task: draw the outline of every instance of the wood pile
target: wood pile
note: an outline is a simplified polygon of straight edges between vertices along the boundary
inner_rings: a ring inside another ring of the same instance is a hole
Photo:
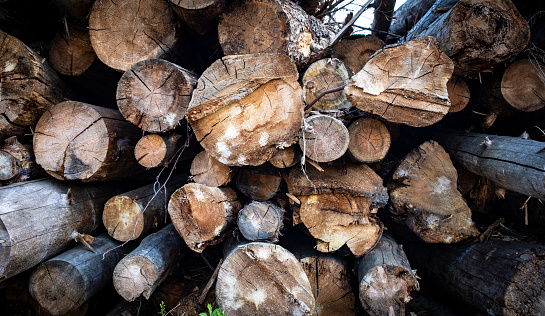
[[[159,0],[91,1],[55,0],[48,5],[36,0],[0,0],[0,244],[0,304],[18,306],[8,292],[24,287],[26,308],[38,315],[141,315],[171,312],[175,315],[194,315],[204,311],[206,301],[232,315],[417,315],[420,287],[442,293],[455,312],[502,315],[545,315],[545,239],[541,233],[545,222],[545,65],[545,5],[519,0],[409,0],[393,13],[394,1],[376,1],[373,35],[338,37],[342,26],[326,23],[326,14],[336,8],[330,2],[277,0]],[[199,285],[179,271],[192,271],[192,257],[208,270]]]

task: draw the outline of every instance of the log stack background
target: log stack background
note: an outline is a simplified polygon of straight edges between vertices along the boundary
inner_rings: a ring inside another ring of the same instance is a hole
[[[175,315],[195,315],[204,311],[207,303],[223,308],[229,315],[410,315],[425,312],[429,315],[493,314],[498,315],[545,315],[545,234],[545,180],[545,4],[518,0],[409,0],[394,13],[394,0],[376,1],[372,36],[347,36],[333,43],[342,26],[325,23],[334,2],[274,0],[190,1],[179,0],[73,1],[6,0],[0,4],[0,304],[10,315],[149,315],[158,313],[161,303]]]

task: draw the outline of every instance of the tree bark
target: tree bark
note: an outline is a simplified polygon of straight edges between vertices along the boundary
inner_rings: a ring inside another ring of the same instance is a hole
[[[117,264],[113,273],[113,282],[117,292],[127,301],[133,301],[141,295],[148,299],[155,290],[161,283],[176,267],[185,254],[187,249],[182,239],[171,223],[159,231],[146,237],[137,248],[125,257]]]
[[[308,278],[294,255],[282,247],[274,244],[259,242],[253,242],[236,247],[226,258],[219,271],[216,288],[216,297],[219,305],[227,315],[310,315],[315,305],[315,301]]]
[[[272,199],[279,191],[282,180],[280,172],[275,168],[268,164],[255,167],[244,167],[239,170],[236,180],[236,185],[239,190],[240,191],[251,199],[259,201],[264,201]]]
[[[201,253],[208,246],[214,245],[223,241],[232,229],[236,220],[237,213],[243,207],[237,199],[236,192],[229,188],[216,188],[194,183],[190,183],[185,185],[173,193],[169,201],[168,210],[171,219],[176,229],[183,238],[185,242],[191,250]]]
[[[458,112],[462,110],[466,107],[469,102],[470,98],[470,92],[469,88],[464,80],[460,77],[456,76],[452,76],[450,80],[447,83],[447,89],[448,95],[451,105],[448,113],[454,113]]]
[[[94,181],[119,179],[144,170],[138,163],[134,157],[134,147],[141,134],[140,130],[125,120],[118,111],[75,101],[66,101],[51,107],[39,120],[34,133],[34,152],[36,156],[36,162],[48,173],[55,178],[65,180],[75,180]]]
[[[396,0],[381,0],[375,4],[374,16],[373,23],[371,27],[372,31],[372,35],[376,36],[383,41],[385,41],[387,37],[387,32],[389,31],[392,20],[394,13],[394,9]]]
[[[386,156],[391,144],[390,134],[387,127],[379,120],[371,118],[360,118],[351,124],[348,129],[349,135],[349,143],[348,150],[353,157],[360,162],[370,163],[381,160]]]
[[[173,134],[149,134],[142,137],[135,146],[134,153],[135,158],[142,167],[149,168],[161,167],[168,165],[171,159],[177,152],[180,147],[178,145],[180,142],[181,135],[171,133]]]
[[[51,42],[50,46],[48,59],[54,69],[61,74],[69,76],[77,76],[83,74],[92,64],[96,58],[96,55],[91,44],[89,36],[89,32],[87,29],[71,25],[68,25],[67,30],[63,30],[57,33]]]
[[[455,243],[468,238],[476,236],[478,232],[471,218],[471,211],[457,189],[457,173],[448,155],[442,147],[434,141],[427,141],[407,155],[394,173],[393,178],[394,183],[390,191],[390,199],[395,208],[394,215],[394,220],[399,223],[405,223],[415,234],[427,243]]]
[[[197,1],[181,0],[169,0],[175,13],[191,28],[199,34],[203,35],[211,31],[211,29],[216,24],[211,22],[223,11],[226,1],[224,0],[201,0]]]
[[[250,241],[263,241],[278,242],[281,231],[283,227],[284,210],[280,207],[272,203],[253,201],[251,203],[242,208],[238,214],[237,225],[244,238]]]
[[[195,156],[192,162],[190,171],[193,181],[211,187],[220,187],[228,184],[233,176],[234,172],[230,167],[220,162],[216,159],[209,155],[207,151],[202,151]]]
[[[348,99],[353,105],[362,111],[377,115],[392,123],[401,123],[416,127],[428,126],[442,119],[449,109],[450,105],[446,85],[452,74],[453,65],[450,59],[436,47],[436,40],[431,37],[427,37],[394,46],[389,46],[374,55],[359,73],[355,75],[345,89]]]
[[[290,146],[279,150],[270,158],[269,162],[275,167],[281,169],[287,168],[291,167],[300,162],[301,156],[299,150],[294,149],[293,146]]]
[[[297,81],[298,75],[296,68],[286,56],[266,54],[227,56],[213,63],[200,77],[189,106],[187,118],[192,127],[199,142],[210,155],[226,165],[260,165],[267,161],[278,149],[289,146],[295,142],[302,122],[304,105],[302,101],[302,89]]]
[[[307,104],[312,102],[325,91],[346,85],[349,81],[352,74],[350,70],[345,65],[341,60],[334,58],[329,58],[316,61],[309,66],[305,72],[302,79],[303,88],[303,98]],[[337,111],[341,109],[347,109],[353,107],[347,99],[344,90],[335,92],[324,95],[311,108],[318,111]]]
[[[173,63],[159,59],[146,59],[133,64],[123,75],[118,83],[116,95],[118,109],[127,120],[145,131],[154,133],[172,131],[186,115],[190,100],[197,81],[197,75]]]
[[[428,11],[434,4],[437,0],[407,0],[394,12],[392,21],[389,29],[389,33],[404,37],[408,32]],[[397,42],[398,38],[393,36],[388,36],[388,42]]]
[[[342,60],[351,70],[354,75],[359,72],[375,52],[381,50],[385,44],[378,37],[371,35],[353,38],[348,37],[343,39],[332,47],[332,57]]]
[[[12,136],[4,141],[4,146],[0,148],[0,182],[4,185],[27,180],[34,178],[39,175],[42,171],[36,163],[32,149],[30,145],[24,145],[18,142],[16,136]]]
[[[105,235],[97,236],[91,246],[94,251],[92,251],[84,245],[79,245],[39,265],[32,273],[29,280],[29,290],[32,296],[39,302],[40,306],[53,315],[62,315],[76,309],[111,282],[112,274],[117,263],[130,251],[128,246],[114,249],[118,244]]]
[[[410,292],[414,290],[419,290],[419,287],[415,271],[411,269],[409,262],[401,246],[397,244],[393,238],[388,235],[382,235],[375,248],[373,249],[357,260],[355,269],[357,276],[359,288],[359,297],[363,307],[368,314],[374,316],[382,315],[386,316],[395,315],[405,315],[405,304],[411,301]]]
[[[305,119],[305,125],[302,130],[299,140],[299,145],[306,157],[317,162],[331,162],[343,156],[347,150],[349,145],[349,133],[342,121],[330,116],[320,114],[313,115]]]

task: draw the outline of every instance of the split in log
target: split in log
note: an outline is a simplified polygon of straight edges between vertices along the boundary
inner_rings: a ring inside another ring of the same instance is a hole
[[[168,2],[151,0],[126,0],[121,2],[109,0],[103,0],[94,2],[89,18],[90,41],[99,59],[105,64],[119,71],[127,71],[133,64],[146,59],[157,58],[175,59],[173,48],[180,35],[180,23]]]
[[[396,0],[382,0],[379,2],[375,3],[374,17],[373,22],[371,27],[372,31],[372,35],[376,36],[380,39],[384,41],[387,37],[387,32],[389,31],[393,17],[394,9]]]
[[[458,112],[462,110],[466,107],[469,102],[470,98],[470,92],[469,88],[464,80],[460,77],[456,76],[452,76],[450,80],[447,83],[447,89],[448,95],[451,105],[448,113],[453,113]]]
[[[340,59],[332,58],[328,58],[319,60],[311,64],[305,72],[302,79],[303,88],[303,98],[307,104],[312,102],[325,91],[333,89],[347,84],[352,76],[351,72]],[[344,89],[336,92],[327,94],[318,100],[311,108],[318,111],[336,111],[342,109],[348,109],[352,106],[346,97]]]
[[[411,301],[410,292],[414,290],[420,290],[415,272],[411,268],[408,260],[401,246],[397,244],[393,238],[388,235],[383,235],[377,245],[373,249],[357,260],[355,269],[357,274],[359,289],[359,297],[363,307],[369,315],[378,316],[405,315],[405,304]]]
[[[501,85],[501,94],[511,106],[518,110],[529,112],[539,110],[545,106],[545,78],[543,74],[543,69],[545,69],[545,65],[536,60],[523,59],[515,62],[508,67],[502,76]]]
[[[185,185],[173,193],[168,204],[168,211],[173,224],[188,246],[193,251],[201,253],[208,246],[214,245],[223,241],[232,229],[236,221],[237,212],[243,207],[237,199],[236,192],[229,188],[221,188],[209,187],[195,183],[191,183]]]
[[[193,158],[190,171],[192,179],[197,183],[212,187],[218,187],[226,185],[230,182],[234,173],[232,169],[211,156],[206,151],[202,151]]]
[[[199,34],[203,35],[211,31],[211,28],[216,27],[216,23],[212,21],[223,11],[226,1],[224,0],[199,0],[195,1],[185,0],[169,0],[175,13],[191,28]]]
[[[253,201],[240,210],[238,214],[237,227],[245,238],[250,241],[263,241],[278,242],[281,231],[283,227],[284,210],[280,207],[272,203]]]
[[[69,76],[77,76],[83,74],[92,64],[96,57],[96,55],[91,45],[89,36],[89,32],[87,29],[71,25],[68,25],[66,29],[57,33],[51,42],[50,46],[48,59],[52,67],[61,74]]]
[[[320,114],[313,115],[305,119],[305,123],[299,139],[299,145],[306,157],[317,162],[331,162],[343,156],[347,150],[349,145],[349,133],[342,121],[330,116]]]
[[[0,188],[0,281],[24,271],[53,256],[70,246],[73,241],[72,232],[90,233],[99,228],[101,211],[104,204],[111,196],[131,188],[128,183],[103,183],[99,185],[62,182],[50,178],[8,185]]]
[[[437,1],[433,0],[407,0],[394,12],[392,21],[388,32],[392,34],[398,35],[400,37],[404,37],[408,32],[428,11],[433,5]],[[388,38],[388,42],[396,42],[398,39],[398,37],[390,36]]]
[[[184,117],[197,81],[197,75],[173,63],[159,59],[146,59],[133,64],[123,75],[118,83],[116,95],[118,109],[127,120],[145,131],[154,133],[170,131],[174,129]]]
[[[109,180],[118,179],[144,170],[138,163],[133,154],[134,146],[140,137],[141,131],[123,118],[119,112],[114,110],[74,101],[66,101],[53,106],[41,117],[36,126],[33,143],[37,163],[48,173],[55,178],[65,180],[73,180],[80,179],[86,181]]]
[[[442,119],[449,110],[450,102],[448,98],[447,83],[453,72],[453,62],[437,48],[435,39],[431,37],[426,37],[394,46],[389,46],[378,52],[365,64],[364,68],[353,77],[345,90],[348,98],[352,105],[365,112],[377,115],[392,123],[401,123],[416,127],[428,126]]]
[[[415,234],[427,243],[455,243],[468,238],[476,236],[478,232],[471,218],[471,211],[464,200],[461,194],[457,189],[457,173],[448,155],[442,147],[434,141],[427,141],[407,155],[396,170],[392,178],[394,182],[390,191],[390,197],[395,210],[394,220],[399,223],[405,223]]]
[[[19,40],[0,31],[0,82],[1,86],[0,95],[0,140],[13,136],[21,136],[29,132],[29,128],[35,124],[48,108],[66,99],[68,94],[64,85],[54,70],[46,63],[42,63],[43,59]]]
[[[36,163],[32,149],[30,145],[24,145],[18,142],[16,136],[12,136],[4,141],[4,146],[0,148],[0,182],[5,185],[8,184],[28,180],[34,178],[41,173],[41,170]]]
[[[180,142],[181,135],[175,134],[149,134],[142,137],[135,146],[134,153],[135,158],[142,167],[149,168],[162,167],[168,165],[171,159],[177,152],[180,148],[178,145]]]
[[[236,182],[236,186],[240,191],[251,199],[259,201],[264,201],[272,199],[279,191],[282,180],[280,172],[275,168],[268,164],[255,167],[245,167],[240,169],[237,175]]]
[[[279,150],[270,158],[269,162],[275,167],[281,169],[288,168],[293,166],[301,161],[301,155],[299,151],[290,146]]]
[[[167,202],[173,192],[187,182],[187,175],[179,175],[170,177],[167,183],[159,191],[155,183],[112,197],[105,203],[102,218],[103,223],[109,235],[116,240],[124,242],[130,240],[135,240],[145,235],[150,230],[159,226],[164,226],[166,220]]]
[[[81,22],[87,22],[88,17],[90,13],[93,2],[93,0],[53,0],[61,10],[71,17],[76,19]]]
[[[410,243],[404,244],[404,249],[413,266],[417,268],[423,282],[430,282],[447,297],[461,306],[473,309],[464,314],[499,315],[545,315],[545,308],[543,304],[545,276],[545,249],[543,245],[533,244],[517,241],[504,241],[493,239],[483,243],[462,243],[445,246]]]
[[[158,286],[173,270],[178,264],[187,250],[183,241],[171,223],[159,231],[146,237],[135,250],[126,256],[118,263],[113,272],[113,283],[118,294],[128,301],[133,301],[141,295],[148,299]]]
[[[202,75],[199,79],[188,109],[187,120],[191,125],[199,142],[210,155],[226,165],[260,165],[267,161],[280,148],[288,147],[296,141],[303,119],[302,89],[297,81],[298,75],[296,67],[286,56],[267,54],[228,56],[214,62]]]
[[[322,58],[334,34],[319,21],[315,17],[307,15],[302,9],[291,1],[281,0],[250,0],[248,1],[235,1],[220,15],[219,24],[219,40],[225,55],[253,54],[258,53],[269,53],[286,55],[300,68]]]
[[[129,251],[129,247],[122,247],[114,248],[119,245],[106,235],[97,236],[91,245],[93,252],[84,245],[79,245],[39,265],[32,273],[29,280],[29,290],[31,294],[39,303],[41,307],[53,315],[60,315],[65,314],[77,308],[111,282],[112,274],[116,265]]]
[[[378,37],[371,35],[352,39],[348,37],[339,42],[332,47],[332,57],[342,60],[351,70],[354,75],[359,72],[375,52],[380,50],[384,47],[384,43]]]
[[[348,129],[350,141],[349,143],[348,150],[353,157],[358,161],[367,163],[374,162],[381,160],[386,156],[391,144],[390,134],[387,127],[379,120],[371,118],[360,118],[351,124]]]
[[[216,288],[216,296],[218,304],[224,311],[226,315],[254,315],[258,316],[273,315],[309,315],[315,306],[315,301],[309,281],[301,265],[294,255],[282,247],[274,244],[259,242],[253,242],[236,247],[226,258],[219,271]]]

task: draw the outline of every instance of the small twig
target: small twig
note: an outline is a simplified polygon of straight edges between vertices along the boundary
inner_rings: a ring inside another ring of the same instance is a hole
[[[343,85],[341,86],[324,91],[317,97],[311,102],[305,106],[304,110],[306,111],[311,108],[312,108],[312,106],[324,96],[327,94],[337,92],[343,90],[346,86],[347,85]]]
[[[528,196],[528,197],[521,207],[520,208],[520,209],[524,209],[525,213],[525,224],[527,227],[529,223],[528,222],[528,209],[527,204],[528,202],[531,198],[531,196]]]
[[[199,298],[199,304],[203,304],[209,291],[216,279],[219,272],[219,270],[223,262],[223,258],[222,260],[221,258],[213,274],[205,287],[202,292]]]
[[[289,198],[294,202],[295,202],[295,203],[300,205],[301,203],[299,199],[293,195],[289,193],[286,193],[286,196]]]
[[[329,47],[331,47],[335,45],[344,35],[348,30],[356,21],[361,15],[369,6],[373,0],[367,0],[367,1],[361,8],[343,28],[337,34],[332,40],[330,43]]]
[[[502,224],[506,221],[505,220],[504,218],[500,218],[497,220],[492,224],[480,235],[479,240],[480,242],[484,242],[490,239],[491,236],[493,232],[494,231]]]
[[[353,26],[359,28],[359,29],[368,30],[374,32],[381,33],[389,35],[393,37],[401,38],[404,37],[397,34],[391,33],[390,33],[386,31],[378,30],[367,27],[365,27],[359,26],[354,24]]]
[[[308,158],[307,162],[318,170],[318,171],[323,172],[324,172],[324,169],[319,166],[319,164],[309,159]]]

